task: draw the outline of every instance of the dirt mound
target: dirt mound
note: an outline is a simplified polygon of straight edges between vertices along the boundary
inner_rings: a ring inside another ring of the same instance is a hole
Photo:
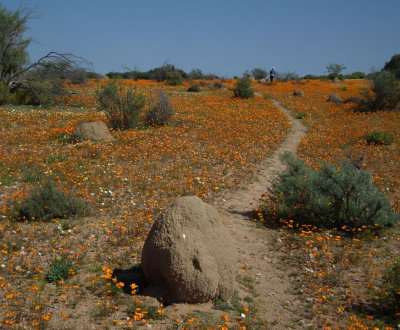
[[[142,254],[142,268],[146,277],[153,285],[166,288],[167,292],[166,298],[168,302],[201,303],[209,301],[221,295],[229,297],[233,294],[234,273],[232,267],[235,251],[230,237],[216,209],[196,197],[183,197],[177,199],[165,210],[154,224],[145,242]]]
[[[339,95],[335,93],[334,93],[330,95],[328,99],[328,102],[331,102],[337,104],[341,104],[343,102],[340,96],[341,95]]]
[[[100,121],[96,121],[92,122],[88,122],[80,124],[75,130],[72,134],[72,136],[77,137],[84,140],[106,140],[110,141],[114,140],[113,136],[110,133],[107,126],[104,122]]]

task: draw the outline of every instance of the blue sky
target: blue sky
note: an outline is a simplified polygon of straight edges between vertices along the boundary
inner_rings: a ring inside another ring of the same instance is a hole
[[[1,0],[1,4],[14,11],[21,5],[36,7],[40,18],[28,22],[29,29],[25,34],[34,40],[29,47],[30,58],[34,60],[50,51],[71,52],[92,62],[94,71],[103,74],[112,71],[125,71],[129,68],[145,71],[167,62],[188,72],[195,67],[206,73],[214,73],[224,77],[241,76],[245,70],[275,66],[278,71],[296,72],[300,75],[311,74],[324,74],[328,63],[344,64],[347,68],[346,73],[360,71],[368,73],[373,69],[381,69],[394,54],[400,53],[400,0],[189,0],[42,0]]]

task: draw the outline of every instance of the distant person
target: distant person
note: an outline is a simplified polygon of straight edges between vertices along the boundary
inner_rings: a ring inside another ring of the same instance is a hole
[[[275,77],[276,72],[275,71],[275,67],[272,67],[269,73],[270,81],[271,86],[273,82]]]

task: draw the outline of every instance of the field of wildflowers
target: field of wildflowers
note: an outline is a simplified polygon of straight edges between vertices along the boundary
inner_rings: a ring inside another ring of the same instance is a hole
[[[187,86],[174,87],[147,81],[125,81],[127,88],[135,85],[144,96],[161,87],[168,96],[175,111],[172,121],[163,128],[143,128],[125,131],[113,131],[114,142],[95,142],[69,143],[68,139],[75,127],[81,122],[93,120],[106,120],[104,115],[96,109],[94,93],[104,82],[93,80],[82,86],[68,86],[73,93],[49,109],[9,106],[0,108],[0,211],[1,215],[0,232],[1,241],[0,252],[0,321],[2,325],[39,328],[48,325],[53,328],[57,322],[65,322],[61,327],[73,327],[77,324],[93,324],[101,327],[119,324],[133,327],[135,320],[146,320],[146,311],[137,300],[137,308],[133,311],[130,298],[117,294],[121,287],[110,280],[109,271],[117,267],[128,269],[139,262],[142,244],[155,216],[174,198],[184,195],[197,195],[206,200],[215,197],[221,190],[232,188],[253,176],[259,162],[277,148],[291,125],[275,106],[259,97],[248,100],[234,99],[228,89],[203,88],[202,93],[187,93]],[[55,182],[58,189],[86,202],[90,210],[88,216],[82,219],[53,220],[45,223],[33,220],[15,221],[15,207],[28,197],[33,188],[50,179]],[[57,260],[67,260],[73,263],[68,279],[52,283],[46,282],[46,275]],[[78,316],[76,310],[83,310]]]
[[[335,83],[319,81],[279,82],[272,86],[253,83],[253,89],[261,94],[247,100],[232,98],[235,81],[222,81],[223,89],[215,89],[211,84],[201,85],[201,93],[187,93],[189,85],[173,86],[147,81],[123,81],[127,88],[134,86],[146,96],[161,88],[168,96],[175,112],[171,122],[164,127],[150,128],[144,126],[134,130],[112,131],[115,141],[70,143],[68,138],[79,123],[92,120],[107,120],[96,108],[95,92],[105,81],[91,80],[84,85],[69,85],[71,93],[51,108],[4,106],[0,108],[0,306],[0,324],[5,327],[28,328],[76,328],[83,324],[90,324],[96,327],[134,328],[146,323],[169,322],[183,328],[199,327],[198,318],[190,314],[171,319],[161,304],[145,297],[123,294],[124,285],[111,277],[114,268],[127,269],[140,262],[140,252],[147,233],[157,214],[178,196],[195,195],[209,201],[225,190],[244,184],[256,174],[259,162],[276,150],[290,128],[290,122],[269,99],[276,99],[297,114],[301,114],[309,129],[298,150],[299,157],[312,167],[319,167],[323,161],[337,162],[349,156],[355,159],[363,156],[365,169],[371,172],[378,187],[387,193],[398,211],[400,192],[400,112],[355,113],[351,110],[352,104],[335,104],[327,101],[330,94],[337,93],[344,99],[361,95],[359,91],[367,83],[360,80]],[[370,232],[360,233],[356,236],[344,236],[332,231],[321,231],[306,227],[297,232],[290,230],[294,223],[288,219],[286,228],[280,229],[283,249],[288,255],[284,262],[289,269],[295,269],[300,285],[292,289],[309,298],[305,307],[312,315],[319,314],[316,326],[359,329],[389,326],[370,309],[372,291],[376,291],[384,269],[397,260],[400,247],[398,228],[388,229],[379,236]],[[78,219],[56,219],[46,223],[33,220],[15,221],[15,207],[28,197],[33,188],[50,179],[55,182],[58,189],[86,202],[90,210],[86,217]],[[383,131],[393,136],[393,144],[383,146],[367,144],[362,137],[373,129]],[[214,328],[246,328],[246,324],[230,315],[224,314],[215,320]],[[64,259],[70,270],[55,282],[48,282],[48,276]],[[304,89],[304,96],[293,96],[295,89]],[[137,287],[133,286],[127,290],[137,292]],[[250,313],[247,307],[243,307],[243,313]]]

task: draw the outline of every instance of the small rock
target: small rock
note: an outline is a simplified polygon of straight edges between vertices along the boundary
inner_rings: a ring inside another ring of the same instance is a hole
[[[298,89],[294,91],[293,94],[295,96],[304,96],[304,91],[300,89]]]
[[[344,102],[342,100],[340,96],[341,95],[339,95],[335,93],[334,93],[329,96],[328,101],[336,104],[340,104]]]
[[[100,121],[94,121],[92,122],[86,122],[79,125],[73,132],[71,137],[76,137],[85,140],[106,140],[110,141],[114,140],[113,136],[110,133],[107,126],[104,122]]]

